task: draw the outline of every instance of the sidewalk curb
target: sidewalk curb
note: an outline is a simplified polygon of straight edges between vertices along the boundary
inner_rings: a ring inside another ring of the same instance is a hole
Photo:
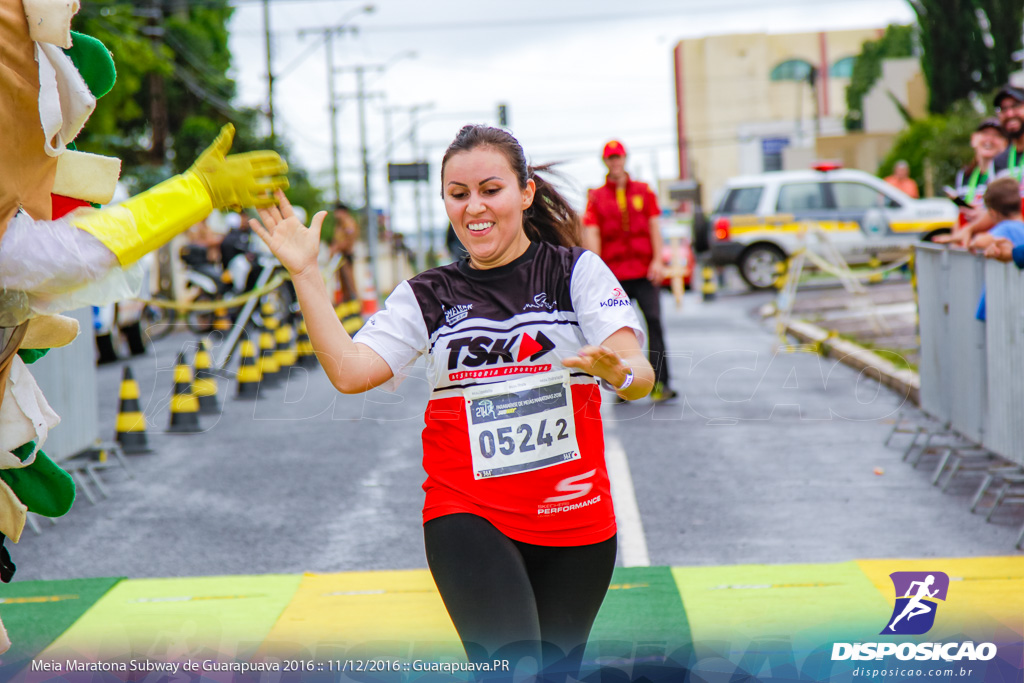
[[[813,344],[821,355],[835,357],[841,362],[860,371],[870,368],[878,373],[883,384],[910,398],[915,404],[920,405],[920,377],[914,370],[898,368],[891,362],[878,354],[855,343],[842,339],[815,325],[804,321],[791,321],[786,328],[786,333],[805,343]]]

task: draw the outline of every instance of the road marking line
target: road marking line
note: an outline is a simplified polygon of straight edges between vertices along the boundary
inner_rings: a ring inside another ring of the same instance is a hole
[[[643,567],[650,566],[650,558],[626,453],[617,437],[606,433],[605,440],[605,456],[618,528],[618,543],[623,567]]]

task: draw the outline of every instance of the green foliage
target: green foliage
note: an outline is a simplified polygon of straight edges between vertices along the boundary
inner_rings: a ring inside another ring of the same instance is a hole
[[[911,175],[923,191],[925,187],[925,171],[926,161],[931,166],[934,188],[938,190],[945,185],[952,183],[958,169],[970,162],[972,155],[970,137],[980,117],[967,100],[963,100],[952,107],[947,115],[931,115],[921,120],[915,120],[898,136],[892,148],[878,169],[878,175],[883,177],[891,174],[893,167],[898,160],[906,160],[910,166]]]
[[[201,152],[212,142],[223,125],[231,121],[237,129],[232,152],[275,149],[288,160],[287,144],[278,138],[273,145],[259,133],[262,113],[253,108],[235,108],[236,84],[228,75],[232,65],[228,27],[233,10],[226,0],[205,0],[201,3],[155,0],[156,7],[162,9],[163,19],[156,22],[148,16],[154,3],[119,0],[86,0],[74,21],[74,29],[101,40],[113,54],[118,78],[113,90],[97,102],[97,108],[76,143],[80,150],[117,157],[122,160],[122,178],[134,194],[187,169]],[[151,81],[154,76],[162,77],[168,125],[167,154],[163,160],[152,158]],[[321,207],[322,193],[310,181],[307,173],[292,162],[289,175],[291,200],[312,213]],[[164,30],[158,41],[148,37],[155,23]]]
[[[1024,22],[1024,4],[1017,0],[907,0],[919,20],[922,69],[929,87],[929,110],[934,113],[946,113],[960,100],[994,90],[1006,82],[1009,74],[1020,67],[1013,62],[1013,56],[1022,46],[1021,27]]]
[[[854,64],[851,80],[846,92],[847,104],[847,112],[845,124],[847,130],[861,130],[863,126],[863,99],[882,74],[882,63],[884,59],[909,57],[913,55],[914,26],[890,25],[878,40],[864,42],[861,51]]]

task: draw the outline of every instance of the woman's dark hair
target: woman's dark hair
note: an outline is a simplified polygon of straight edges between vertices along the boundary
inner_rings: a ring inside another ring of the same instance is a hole
[[[551,165],[535,167],[528,165],[520,143],[509,133],[502,129],[479,125],[465,125],[448,148],[443,158],[441,170],[442,178],[447,162],[456,154],[470,151],[479,147],[491,147],[503,154],[516,176],[520,190],[526,189],[528,180],[533,178],[536,188],[533,204],[524,212],[523,220],[525,232],[531,241],[538,242],[542,241],[568,247],[580,245],[580,220],[578,214],[558,192],[550,182],[538,175],[536,171],[549,172]]]

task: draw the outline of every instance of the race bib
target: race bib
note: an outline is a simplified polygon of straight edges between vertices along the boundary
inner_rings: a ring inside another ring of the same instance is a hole
[[[581,458],[576,438],[569,373],[566,369],[498,383],[468,388],[464,392],[474,475],[476,480],[522,473],[552,466]]]

